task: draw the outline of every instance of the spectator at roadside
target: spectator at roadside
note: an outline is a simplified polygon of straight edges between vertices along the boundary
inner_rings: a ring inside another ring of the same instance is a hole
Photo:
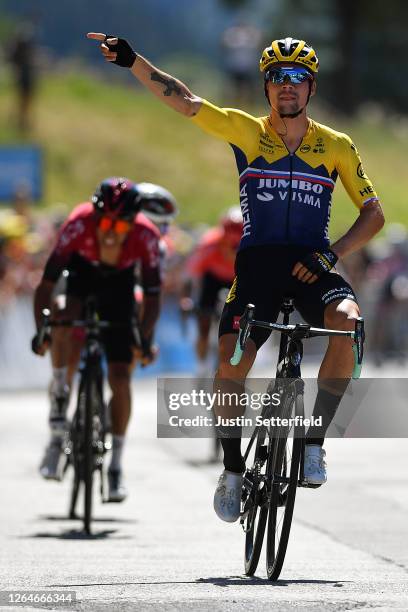
[[[18,127],[21,132],[26,132],[30,129],[32,122],[32,108],[35,92],[37,80],[37,52],[34,28],[28,23],[24,23],[17,31],[8,44],[8,59],[12,67],[17,97],[17,123]]]

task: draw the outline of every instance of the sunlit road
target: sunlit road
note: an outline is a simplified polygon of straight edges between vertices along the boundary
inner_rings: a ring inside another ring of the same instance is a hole
[[[62,484],[44,482],[36,473],[46,435],[46,395],[41,392],[0,393],[1,417],[1,436],[0,573],[1,589],[64,590],[77,591],[77,603],[54,608],[77,610],[316,610],[408,610],[408,448],[406,440],[329,440],[326,445],[330,481],[319,490],[299,490],[289,548],[280,581],[273,584],[266,580],[263,558],[260,563],[256,578],[248,579],[243,574],[243,535],[239,525],[223,524],[212,511],[212,497],[220,467],[200,463],[207,458],[210,442],[206,440],[157,440],[156,435],[155,383],[145,380],[135,384],[134,411],[126,453],[126,475],[131,497],[121,505],[95,504],[94,537],[86,538],[80,533],[80,523],[66,519],[70,480],[70,473]]]

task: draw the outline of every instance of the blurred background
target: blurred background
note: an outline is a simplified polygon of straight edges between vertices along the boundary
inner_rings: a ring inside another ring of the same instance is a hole
[[[30,355],[29,344],[34,328],[32,317],[32,292],[38,283],[58,227],[75,205],[88,199],[99,182],[107,176],[118,175],[162,185],[176,195],[181,212],[171,232],[172,246],[165,285],[165,301],[157,336],[161,351],[158,362],[142,375],[176,372],[194,372],[197,366],[195,355],[196,325],[194,314],[187,321],[179,316],[178,302],[185,276],[184,263],[205,231],[218,223],[223,211],[238,202],[236,171],[232,151],[225,144],[206,136],[143,90],[127,72],[104,64],[95,45],[84,37],[87,30],[113,33],[129,39],[135,48],[165,70],[186,82],[194,92],[221,105],[238,107],[256,115],[267,114],[258,62],[261,50],[275,38],[290,35],[308,40],[315,48],[321,61],[317,94],[308,111],[314,119],[350,134],[360,150],[366,169],[383,203],[387,224],[380,236],[362,251],[344,261],[343,269],[360,298],[368,329],[368,356],[377,367],[386,361],[404,363],[408,353],[408,269],[406,144],[408,136],[408,83],[406,61],[408,50],[408,2],[391,0],[386,3],[368,0],[211,0],[191,3],[187,0],[151,0],[146,4],[127,0],[94,0],[57,3],[47,0],[0,0],[0,389],[43,386],[48,378],[47,362]],[[355,221],[357,211],[338,182],[332,210],[331,239],[335,239]],[[313,360],[322,348],[316,343],[308,353]]]

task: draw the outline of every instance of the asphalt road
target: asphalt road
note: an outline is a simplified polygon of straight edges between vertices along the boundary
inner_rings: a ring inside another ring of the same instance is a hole
[[[246,578],[243,573],[243,534],[238,524],[223,524],[212,510],[212,497],[220,466],[205,464],[209,449],[209,440],[157,440],[156,435],[155,383],[146,380],[135,383],[134,410],[125,457],[126,473],[130,496],[124,504],[95,504],[94,536],[84,537],[80,523],[66,519],[70,482],[69,474],[63,483],[44,482],[36,473],[46,435],[47,406],[45,392],[0,393],[1,421],[0,586],[2,590],[76,591],[77,603],[46,607],[50,609],[107,611],[114,610],[301,610],[408,610],[408,446],[405,439],[358,439],[328,440],[326,444],[329,482],[319,490],[299,490],[289,548],[280,581],[268,583],[262,558],[255,578]]]

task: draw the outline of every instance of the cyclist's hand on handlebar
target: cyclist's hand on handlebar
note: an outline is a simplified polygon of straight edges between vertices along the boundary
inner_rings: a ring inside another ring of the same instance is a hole
[[[143,367],[148,365],[155,361],[159,353],[159,349],[157,345],[153,344],[148,346],[147,345],[142,348],[137,347],[133,349],[133,353],[135,358]]]
[[[158,355],[159,351],[159,349],[157,345],[153,344],[149,348],[145,353],[142,358],[141,362],[143,366],[149,365],[155,361]]]
[[[107,35],[100,33],[91,32],[87,34],[87,38],[101,42],[100,49],[106,61],[113,63],[122,67],[131,68],[136,60],[137,55],[126,40],[112,35]]]
[[[35,334],[31,341],[31,348],[32,350],[36,355],[43,356],[45,355],[51,343],[51,337],[49,334],[45,334],[44,337],[43,341],[40,345],[39,343],[39,333]]]
[[[314,283],[319,278],[326,273],[330,272],[337,262],[339,257],[330,249],[320,251],[316,251],[309,254],[300,262],[296,263],[292,271],[292,275],[302,282],[310,284]]]

